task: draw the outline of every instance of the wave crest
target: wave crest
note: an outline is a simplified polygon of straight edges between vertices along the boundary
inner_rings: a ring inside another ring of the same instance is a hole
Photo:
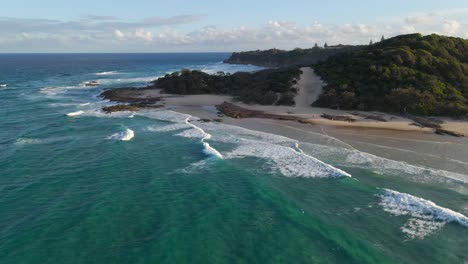
[[[128,128],[126,128],[125,131],[119,132],[112,135],[106,138],[112,140],[125,141],[129,141],[134,138],[134,131]]]
[[[119,72],[117,71],[103,71],[105,72],[99,72],[94,74],[98,76],[114,75],[119,74]]]
[[[459,224],[468,228],[468,218],[460,213],[451,210],[437,205],[431,201],[427,200],[408,194],[402,193],[388,189],[384,189],[384,193],[380,195],[381,200],[380,204],[386,212],[396,216],[406,215],[410,217],[403,227],[401,227],[402,232],[406,234],[411,239],[422,239],[440,229],[446,224],[451,222]]]

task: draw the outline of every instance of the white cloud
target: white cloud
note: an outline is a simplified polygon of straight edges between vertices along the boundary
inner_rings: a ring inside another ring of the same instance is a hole
[[[119,18],[107,16],[87,16],[78,20],[66,21],[43,19],[25,19],[0,17],[0,50],[7,52],[70,51],[99,51],[103,50],[126,51],[228,51],[273,48],[291,49],[297,47],[310,48],[316,43],[322,45],[326,41],[329,45],[342,44],[368,44],[370,39],[377,40],[383,35],[387,38],[400,34],[406,34],[418,32],[425,34],[435,33],[463,37],[468,37],[468,19],[463,16],[461,11],[451,11],[450,19],[445,18],[446,12],[437,12],[412,14],[390,21],[378,21],[366,24],[362,23],[327,24],[316,21],[306,25],[297,24],[291,21],[274,20],[255,26],[222,27],[214,25],[194,28],[190,23],[200,20],[201,16],[195,15],[176,16],[163,18],[157,17],[146,18],[135,21],[124,21]],[[186,26],[180,28],[181,23]],[[31,50],[33,46],[36,50]]]
[[[415,27],[410,25],[404,25],[402,26],[401,27],[400,32],[401,34],[405,34],[416,33],[417,31]]]
[[[141,29],[136,29],[134,34],[135,38],[148,42],[151,42],[153,39],[153,33],[149,31],[144,31],[146,30],[139,28]]]
[[[407,17],[405,20],[408,24],[416,25],[419,24],[430,24],[434,22],[435,19],[436,21],[437,15],[434,13],[425,13],[423,14],[419,14]]]
[[[461,28],[461,24],[455,20],[446,20],[443,24],[442,31],[444,34],[453,35],[457,33]]]
[[[114,30],[114,35],[116,39],[120,40],[124,40],[125,38],[125,34],[121,31],[117,29]]]

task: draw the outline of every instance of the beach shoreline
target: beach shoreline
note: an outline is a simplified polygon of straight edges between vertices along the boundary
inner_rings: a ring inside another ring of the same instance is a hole
[[[383,122],[367,119],[363,116],[353,115],[347,111],[312,107],[249,105],[236,101],[233,97],[224,95],[179,95],[165,94],[149,88],[146,95],[144,90],[138,91],[137,98],[157,101],[158,108],[149,111],[173,111],[190,115],[206,122],[214,122],[284,136],[305,144],[332,145],[368,153],[376,156],[417,165],[429,168],[438,169],[464,174],[468,169],[467,150],[468,142],[467,137],[457,137],[435,134],[434,129],[412,125],[413,120],[389,114],[377,113],[385,118],[388,122]],[[224,103],[230,104],[253,111],[257,111],[268,117],[233,118],[221,113],[216,107]],[[452,120],[446,118],[441,126],[464,133],[468,133],[468,122]],[[320,116],[324,114],[337,115],[350,115],[357,119],[353,122],[328,120]],[[307,122],[298,122],[297,117],[307,120]],[[289,117],[287,118],[268,118],[269,115],[276,117]]]
[[[288,137],[303,143],[330,145],[335,144],[339,147],[352,148],[381,157],[427,167],[461,173],[468,171],[468,153],[464,150],[468,145],[467,137],[455,137],[459,135],[468,135],[468,122],[447,117],[437,118],[422,118],[409,116],[403,116],[379,112],[349,111],[314,107],[310,105],[317,99],[325,84],[311,68],[301,68],[302,74],[296,84],[298,103],[292,106],[245,104],[228,95],[213,95],[209,94],[191,95],[184,95],[166,94],[156,87],[136,88],[117,88],[104,91],[101,95],[104,99],[117,102],[113,109],[117,111],[136,111],[140,110],[161,111],[167,110],[187,114],[208,122],[217,122],[249,129]],[[453,134],[439,133],[446,131]]]

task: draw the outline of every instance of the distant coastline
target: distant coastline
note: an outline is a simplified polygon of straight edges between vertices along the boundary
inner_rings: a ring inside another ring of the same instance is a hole
[[[225,123],[227,118],[258,118],[307,124],[362,129],[378,129],[425,133],[461,137],[468,134],[468,123],[463,111],[468,109],[463,97],[466,92],[463,87],[458,92],[448,83],[445,87],[447,93],[460,93],[458,105],[451,106],[443,101],[452,98],[448,95],[440,100],[441,107],[453,107],[446,110],[435,108],[427,112],[420,112],[429,106],[419,104],[415,96],[405,101],[405,95],[390,97],[384,93],[374,96],[372,100],[381,104],[380,108],[371,106],[365,107],[356,107],[349,102],[363,100],[356,96],[357,91],[349,92],[349,85],[343,85],[347,80],[342,78],[373,78],[373,74],[365,72],[366,77],[339,75],[335,74],[334,69],[342,67],[351,67],[348,63],[373,63],[368,58],[365,62],[359,57],[370,52],[380,52],[386,48],[391,59],[398,59],[400,50],[393,47],[424,44],[426,40],[443,39],[446,38],[433,35],[426,37],[415,34],[396,37],[371,46],[339,46],[323,48],[315,47],[308,50],[294,50],[289,52],[274,50],[234,53],[224,62],[262,65],[276,68],[247,73],[227,74],[223,72],[209,74],[201,71],[183,70],[169,74],[154,81],[146,88],[118,88],[106,90],[101,96],[106,99],[118,102],[115,106],[104,108],[105,112],[123,111],[137,111],[143,109],[186,109],[188,104],[197,111],[191,114],[204,116],[210,120],[218,119]],[[424,117],[436,113],[452,113],[457,118],[445,117]],[[203,113],[204,106],[217,107],[218,113]],[[451,38],[447,40],[468,44],[466,40]],[[435,89],[424,92],[426,99],[434,93]],[[336,94],[326,101],[332,90]],[[390,83],[397,87],[401,83],[397,82]],[[411,108],[413,103],[420,108]],[[342,60],[341,65],[336,62]],[[283,67],[276,67],[282,63]],[[402,68],[406,67],[403,61]],[[350,61],[343,60],[347,57]]]

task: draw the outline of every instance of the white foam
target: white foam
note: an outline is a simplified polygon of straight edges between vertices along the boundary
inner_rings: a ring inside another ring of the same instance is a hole
[[[202,141],[204,148],[204,153],[217,157],[222,157],[231,159],[249,157],[255,157],[265,159],[272,170],[277,171],[286,176],[295,177],[332,177],[345,176],[350,177],[351,175],[302,152],[296,140],[281,136],[247,129],[235,126],[213,123],[208,123],[191,120],[192,116],[171,111],[159,111],[145,114],[145,116],[161,120],[176,122],[176,124],[159,127],[152,127],[148,130],[159,132],[186,129],[175,135],[190,138],[196,138]],[[208,140],[226,143],[237,144],[237,148],[223,156],[223,155],[204,141]],[[213,131],[213,135],[207,132],[208,131]]]
[[[192,128],[187,130],[186,130],[176,134],[176,136],[179,136],[187,138],[192,138],[198,139],[196,138],[202,139],[207,135],[203,132],[197,129]]]
[[[52,103],[48,105],[51,107],[62,107],[75,106],[79,105],[76,103]]]
[[[304,153],[296,140],[282,136],[263,132],[256,131],[229,125],[213,123],[199,123],[205,129],[216,131],[216,135],[212,140],[230,143],[238,144],[238,147],[231,152],[225,155],[228,158],[256,157],[266,159],[272,170],[277,171],[286,176],[293,177],[343,177],[341,176],[351,177],[351,175],[344,171],[334,167]]]
[[[79,106],[86,106],[90,105],[90,102],[85,103],[79,104]]]
[[[7,84],[0,84],[0,87],[5,88],[3,87],[7,87]]]
[[[213,63],[196,67],[194,67],[200,70],[209,74],[215,74],[219,72],[231,73],[240,72],[252,72],[262,70],[266,68],[264,67],[251,65],[249,64],[246,65],[242,64],[228,64],[221,62],[217,62],[219,63]]]
[[[99,83],[101,85],[121,84],[134,83],[147,83],[155,80],[161,77],[162,76],[150,76],[146,77],[139,77],[125,78],[107,79],[103,79],[93,80]]]
[[[126,111],[122,111],[110,113],[106,113],[104,112],[100,109],[90,109],[92,110],[87,110],[81,115],[85,116],[89,116],[101,118],[128,118],[133,116],[134,114],[135,116],[134,112]]]
[[[201,141],[203,144],[204,148],[203,152],[207,155],[221,159],[223,159],[223,157],[221,153],[214,148],[209,145],[210,144],[205,141],[212,138],[211,134],[207,133],[201,128],[190,122],[191,117],[187,117],[185,120],[185,124],[192,127],[195,130],[202,135]]]
[[[279,172],[285,176],[292,177],[316,177],[320,178],[327,177],[351,177],[351,175],[343,171],[306,154],[300,152],[290,147],[278,145],[266,142],[255,141],[249,140],[245,140],[243,144],[240,145],[230,153],[226,154],[226,158],[236,158],[253,157],[266,159],[272,170]]]
[[[101,72],[95,73],[95,75],[102,76],[111,75],[115,75],[120,73],[117,71],[103,71],[105,72]]]
[[[223,159],[223,155],[218,151],[214,148],[209,145],[209,143],[203,142],[204,149],[203,150],[204,153],[209,156],[215,157],[221,159]]]
[[[427,200],[407,194],[387,189],[384,189],[384,193],[380,195],[381,200],[380,204],[386,212],[396,216],[406,215],[407,216],[411,216],[401,229],[410,239],[422,239],[438,230],[448,223],[457,223],[468,228],[468,218],[460,213],[451,210],[437,205],[431,201]]]
[[[133,137],[134,139],[134,131],[128,128],[126,128],[125,131],[119,132],[112,135],[108,137],[106,138],[108,139],[113,140],[126,141],[130,141]]]
[[[18,138],[15,142],[14,144],[17,145],[23,145],[36,144],[40,144],[47,143],[47,140],[43,139],[31,138]]]
[[[85,113],[83,112],[85,111],[83,111],[79,110],[81,111],[71,112],[66,114],[67,116],[72,117],[79,116]]]
[[[178,130],[191,128],[191,126],[186,125],[188,124],[183,124],[177,123],[175,124],[168,125],[162,126],[151,126],[147,127],[147,130],[153,132],[167,132],[174,131]]]
[[[186,114],[180,113],[173,111],[168,110],[152,111],[146,110],[145,112],[144,110],[142,111],[137,112],[137,115],[142,116],[149,118],[163,121],[167,121],[175,123],[181,123],[185,124],[185,119],[192,116]]]
[[[313,153],[316,156],[330,160],[342,166],[362,168],[372,170],[380,174],[386,174],[399,176],[403,175],[408,178],[420,182],[428,181],[429,182],[443,182],[461,183],[465,184],[468,183],[468,176],[462,174],[419,166],[413,165],[406,162],[393,160],[381,157],[354,149],[341,148],[337,147],[331,147],[313,144],[305,144],[309,146],[308,151]]]
[[[22,137],[15,140],[14,145],[18,146],[31,145],[35,145],[52,143],[60,141],[67,141],[71,139],[68,137],[60,137],[40,138],[32,138]]]
[[[96,88],[94,87],[89,87],[84,85],[84,82],[83,84],[72,86],[59,86],[45,87],[40,89],[40,93],[45,94],[51,96],[67,93],[70,90],[74,90],[85,89]]]

